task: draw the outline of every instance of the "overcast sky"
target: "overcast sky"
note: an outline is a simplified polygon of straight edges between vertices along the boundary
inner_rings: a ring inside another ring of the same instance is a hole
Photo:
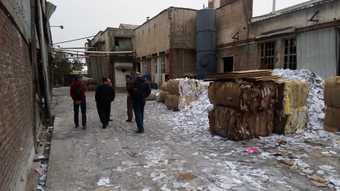
[[[57,9],[51,19],[51,25],[64,25],[64,30],[57,28],[52,28],[53,36],[53,41],[57,42],[94,35],[99,31],[103,30],[107,27],[118,27],[120,23],[126,23],[139,25],[145,21],[148,16],[154,16],[164,9],[173,6],[184,7],[198,9],[202,8],[204,4],[206,5],[208,0],[127,0],[48,0],[57,6]],[[270,12],[272,8],[272,0],[254,0],[254,16],[265,14]],[[306,1],[307,0],[277,0],[277,8],[279,9]],[[64,44],[61,46],[65,47],[84,46],[84,41],[79,41],[77,42]]]

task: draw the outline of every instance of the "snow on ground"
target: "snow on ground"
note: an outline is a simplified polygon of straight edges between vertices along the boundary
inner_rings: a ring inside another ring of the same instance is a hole
[[[289,191],[289,177],[277,177],[269,165],[267,166],[259,165],[267,160],[273,160],[286,165],[291,168],[297,173],[311,180],[315,179],[315,176],[321,177],[327,181],[325,185],[340,191],[340,165],[339,158],[335,156],[340,152],[340,136],[323,131],[323,123],[325,115],[324,110],[325,106],[324,102],[323,93],[324,83],[322,79],[315,74],[307,70],[275,70],[273,73],[285,79],[294,79],[307,81],[310,87],[310,91],[308,99],[309,119],[308,128],[301,134],[286,136],[275,135],[257,140],[251,140],[246,143],[239,143],[228,141],[218,137],[213,137],[208,133],[209,126],[208,113],[213,107],[209,101],[207,87],[201,94],[198,100],[179,112],[165,112],[166,108],[161,106],[157,109],[167,114],[159,117],[161,120],[166,121],[173,130],[177,133],[189,138],[188,139],[191,144],[200,144],[208,149],[202,153],[198,153],[214,161],[219,165],[222,172],[214,172],[214,169],[206,168],[206,172],[210,174],[214,174],[215,183],[208,186],[210,190],[221,190],[234,188],[236,185],[247,184],[257,190],[266,190],[262,187],[269,181],[277,181],[275,183],[285,185]],[[250,156],[244,153],[245,149],[252,144],[257,146],[260,154]],[[221,153],[217,146],[225,147],[229,147],[229,152]],[[322,164],[329,161],[330,157],[334,157],[339,161],[334,163]],[[254,164],[245,164],[243,160],[251,160]],[[221,155],[235,158],[229,161]],[[322,152],[319,155],[314,152]],[[215,146],[217,150],[212,150]]]

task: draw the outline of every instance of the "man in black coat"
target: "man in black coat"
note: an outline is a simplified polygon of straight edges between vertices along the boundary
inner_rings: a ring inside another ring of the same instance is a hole
[[[138,76],[135,81],[134,84],[131,97],[132,97],[133,111],[134,109],[136,123],[138,129],[136,133],[144,133],[144,127],[143,123],[144,119],[144,110],[146,101],[145,99],[150,95],[151,91],[149,84],[147,83],[143,77],[139,76]]]
[[[103,125],[103,129],[107,128],[108,125],[110,120],[111,106],[111,102],[114,101],[115,95],[114,89],[113,88],[110,82],[110,79],[108,78],[103,78],[103,84],[99,86],[96,88],[95,97],[97,108],[100,120],[101,121]]]

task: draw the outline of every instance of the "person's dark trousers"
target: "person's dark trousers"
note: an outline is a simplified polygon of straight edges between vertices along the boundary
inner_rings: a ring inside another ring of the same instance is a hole
[[[84,100],[79,103],[74,102],[74,122],[76,127],[79,127],[79,108],[81,109],[82,117],[82,123],[83,127],[86,127],[86,119],[87,121],[86,112],[86,100]]]
[[[139,132],[144,132],[144,124],[143,126],[144,120],[144,112],[145,102],[133,102],[133,109],[135,114],[135,118],[137,126]]]
[[[131,96],[127,96],[127,114],[128,118],[127,121],[131,122],[133,118],[133,105]]]
[[[97,109],[100,120],[103,125],[104,129],[105,128],[108,126],[110,118],[111,110],[111,103],[97,103]]]

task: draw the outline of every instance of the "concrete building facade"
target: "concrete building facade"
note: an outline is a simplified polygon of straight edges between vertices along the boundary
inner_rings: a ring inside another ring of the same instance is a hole
[[[125,88],[126,84],[125,75],[129,74],[134,71],[133,46],[132,42],[134,25],[129,25],[123,24],[118,28],[108,28],[104,31],[99,32],[87,45],[88,47],[88,51],[100,51],[97,53],[87,53],[88,57],[87,62],[89,75],[93,78],[100,84],[102,77],[108,77],[112,79],[114,84],[116,88]]]
[[[171,78],[182,77],[187,74],[191,74],[195,73],[196,51],[196,21],[197,11],[192,9],[171,7],[165,10],[164,10],[154,17],[149,19],[135,30],[134,45],[135,54],[137,62],[138,70],[145,74],[149,74],[154,82],[158,84],[165,80],[165,76],[167,75]]]
[[[231,0],[223,3],[216,11],[217,23],[218,63],[218,72],[225,72],[237,70],[256,69],[291,68],[289,69],[308,69],[317,73],[324,78],[339,74],[339,51],[340,47],[339,43],[340,9],[340,2],[335,0],[313,0],[291,7],[273,12],[267,15],[256,17],[252,17],[252,0]]]
[[[47,47],[51,45],[50,30],[48,21],[49,17],[48,10],[55,9],[53,5],[43,0],[39,1],[9,0],[0,0],[0,106],[0,170],[1,174],[0,179],[0,190],[13,191],[33,191],[37,181],[34,177],[33,164],[33,158],[38,149],[38,139],[39,131],[44,125],[42,116],[49,116],[50,94],[48,72],[43,69],[48,67],[48,51]]]

